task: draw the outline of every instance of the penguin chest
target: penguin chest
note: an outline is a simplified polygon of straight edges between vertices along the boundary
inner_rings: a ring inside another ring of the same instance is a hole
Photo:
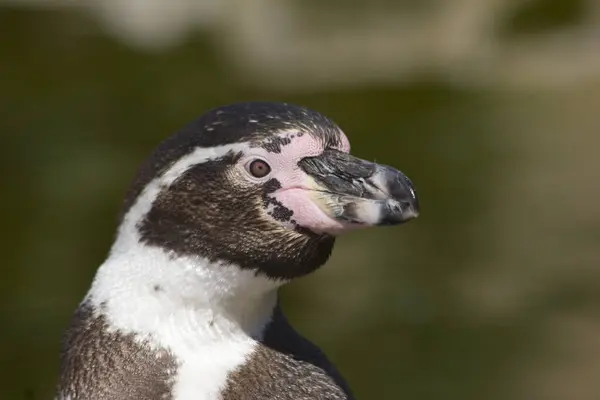
[[[183,343],[179,346],[171,346],[171,350],[178,361],[177,371],[174,377],[172,391],[172,400],[222,400],[222,391],[226,387],[230,374],[245,363],[247,358],[252,354],[258,343],[249,337],[241,337],[224,341],[212,341],[200,345],[187,343]]]

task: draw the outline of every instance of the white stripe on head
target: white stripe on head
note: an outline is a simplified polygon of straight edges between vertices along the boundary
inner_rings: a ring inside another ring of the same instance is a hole
[[[144,189],[124,217],[109,256],[99,269],[86,299],[96,311],[104,314],[111,330],[135,334],[137,340],[148,345],[169,350],[179,364],[175,379],[173,398],[177,400],[194,399],[217,399],[226,382],[228,373],[243,363],[256,345],[256,340],[269,320],[276,301],[276,283],[263,276],[257,276],[254,271],[242,269],[236,266],[210,262],[202,257],[175,257],[160,248],[143,244],[136,226],[150,210],[159,193],[194,165],[218,159],[232,152],[244,151],[249,148],[245,142],[209,148],[198,148],[174,163],[165,173],[151,181]]]
[[[151,181],[140,194],[132,206],[125,215],[119,229],[117,238],[111,250],[111,254],[122,252],[127,250],[127,248],[138,243],[140,239],[136,226],[140,222],[150,210],[153,203],[164,188],[168,188],[172,183],[190,168],[195,165],[204,163],[224,157],[230,152],[236,152],[245,150],[249,148],[248,144],[244,143],[237,143],[220,146],[207,148],[198,147],[189,154],[176,161],[165,173]]]

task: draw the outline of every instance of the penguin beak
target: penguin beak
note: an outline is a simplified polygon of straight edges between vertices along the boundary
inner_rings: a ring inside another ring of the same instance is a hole
[[[391,167],[366,161],[337,150],[326,150],[321,155],[302,159],[299,163],[300,168],[311,178],[311,196],[316,205],[330,217],[341,222],[356,225],[368,226],[385,225],[396,225],[416,218],[419,214],[419,202],[412,182],[401,172]]]

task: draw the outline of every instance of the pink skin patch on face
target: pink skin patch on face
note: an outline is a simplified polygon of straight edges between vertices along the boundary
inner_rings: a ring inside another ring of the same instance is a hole
[[[277,190],[271,195],[275,200],[293,213],[289,221],[278,221],[288,228],[292,228],[297,225],[318,233],[329,233],[334,234],[349,228],[349,226],[333,219],[324,212],[314,201],[314,181],[297,164],[302,158],[320,155],[325,149],[322,141],[312,135],[293,130],[279,134],[279,136],[291,139],[291,144],[282,144],[280,153],[270,152],[261,147],[251,148],[240,161],[240,165],[245,165],[255,159],[260,158],[267,162],[271,168],[271,173],[263,179],[268,180],[275,179],[281,184],[281,188]],[[340,131],[341,145],[336,149],[347,153],[350,151],[350,143],[346,136]]]

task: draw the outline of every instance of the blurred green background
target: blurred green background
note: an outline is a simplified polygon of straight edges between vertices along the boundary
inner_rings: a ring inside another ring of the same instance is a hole
[[[421,197],[422,217],[402,227],[356,232],[340,239],[328,267],[283,289],[283,305],[297,328],[322,347],[339,366],[360,399],[542,399],[597,400],[600,396],[600,197],[598,149],[600,142],[600,5],[593,0],[302,1],[298,0],[196,1],[36,1],[0,0],[1,147],[2,268],[0,274],[0,399],[51,399],[57,375],[60,336],[111,245],[122,197],[140,162],[162,139],[213,106],[248,100],[287,101],[309,106],[335,119],[349,137],[356,155],[398,167],[413,180]]]

